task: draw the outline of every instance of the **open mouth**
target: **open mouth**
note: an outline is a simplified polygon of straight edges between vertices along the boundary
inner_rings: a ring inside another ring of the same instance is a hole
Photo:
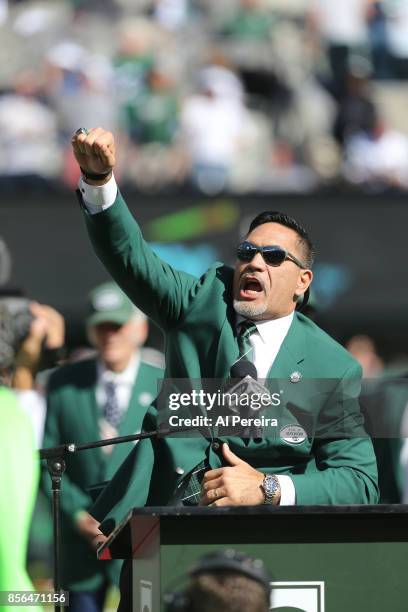
[[[264,291],[263,286],[257,278],[253,277],[247,277],[241,280],[240,287],[239,297],[242,299],[256,299]]]

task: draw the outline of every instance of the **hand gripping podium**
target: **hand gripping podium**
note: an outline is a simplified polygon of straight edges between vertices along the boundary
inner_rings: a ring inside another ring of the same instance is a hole
[[[180,589],[185,583],[182,579],[189,567],[203,554],[220,549],[235,548],[257,558],[262,558],[273,576],[271,610],[288,610],[308,612],[381,612],[387,611],[402,612],[408,608],[408,581],[406,575],[408,564],[408,505],[378,505],[370,506],[244,507],[212,508],[157,507],[135,508],[114,531],[98,552],[99,559],[119,558],[133,560],[133,611],[138,612],[160,612],[164,593]]]

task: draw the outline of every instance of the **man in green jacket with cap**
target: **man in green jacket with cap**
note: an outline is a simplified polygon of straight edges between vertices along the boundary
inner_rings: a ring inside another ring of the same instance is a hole
[[[147,409],[156,395],[163,373],[162,369],[144,361],[141,347],[147,338],[148,326],[146,316],[136,308],[115,283],[107,282],[95,288],[89,298],[89,315],[86,322],[88,336],[97,353],[95,357],[63,366],[52,375],[48,387],[44,448],[71,442],[78,444],[140,432]],[[67,458],[67,469],[62,481],[61,497],[62,567],[62,583],[64,588],[70,591],[70,610],[81,612],[95,612],[102,609],[107,586],[118,582],[120,561],[98,563],[92,545],[96,520],[89,514],[92,498],[88,489],[91,485],[110,479],[135,445],[131,442],[78,452]],[[51,484],[48,472],[44,469],[42,482],[44,491],[51,497]]]
[[[208,506],[274,504],[349,504],[376,503],[378,498],[376,465],[371,442],[364,432],[358,401],[362,369],[345,349],[295,309],[312,282],[313,247],[306,232],[297,221],[281,213],[263,213],[252,222],[245,240],[237,249],[235,269],[216,263],[199,279],[176,270],[159,259],[149,248],[118,190],[112,172],[116,160],[113,134],[100,128],[88,130],[81,128],[73,138],[74,153],[82,171],[79,193],[87,228],[95,251],[110,273],[130,298],[159,325],[166,335],[166,379],[228,379],[232,364],[250,355],[259,377],[278,390],[285,388],[289,392],[276,411],[278,426],[273,436],[243,438],[239,435],[223,437],[221,454],[209,435],[170,437],[143,441],[129,456],[91,510],[106,535],[134,506],[197,503]],[[146,416],[142,429],[153,430],[157,424],[157,407],[151,407]]]

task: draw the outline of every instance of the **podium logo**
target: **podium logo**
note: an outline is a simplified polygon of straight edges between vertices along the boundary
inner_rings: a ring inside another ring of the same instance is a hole
[[[282,612],[325,612],[324,589],[324,582],[305,582],[290,581],[286,582],[271,582],[272,587],[271,606],[270,610]]]
[[[152,582],[145,580],[140,580],[140,608],[139,608],[141,612],[152,612],[153,608],[152,603]]]

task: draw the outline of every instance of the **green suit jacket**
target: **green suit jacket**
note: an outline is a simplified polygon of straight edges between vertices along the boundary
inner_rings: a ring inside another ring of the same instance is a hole
[[[404,476],[400,458],[404,440],[402,436],[401,427],[408,401],[408,371],[404,368],[399,371],[395,369],[384,370],[378,379],[365,381],[362,394],[360,399],[368,433],[372,436],[374,449],[377,458],[380,494],[380,503],[388,504],[393,503],[402,503],[403,493]]]
[[[308,319],[296,312],[293,322],[269,373],[268,378],[289,382],[293,372],[300,372],[302,377],[297,386],[296,409],[293,414],[288,403],[282,406],[280,414],[282,424],[307,424],[311,434],[301,444],[289,444],[279,436],[247,443],[238,437],[229,439],[231,450],[258,469],[291,476],[295,486],[297,504],[343,504],[376,503],[378,498],[376,463],[371,442],[362,429],[362,419],[357,398],[360,390],[361,368],[350,354]],[[87,228],[96,253],[115,280],[135,303],[162,328],[166,337],[166,378],[225,379],[239,354],[235,331],[235,315],[232,304],[232,269],[222,264],[215,264],[199,279],[176,270],[158,258],[144,241],[139,228],[119,193],[115,203],[105,211],[92,215],[84,209]],[[212,451],[206,438],[173,438],[146,440],[131,453],[92,509],[93,515],[104,521],[102,527],[108,533],[134,506],[167,504],[183,476],[180,469],[187,473],[207,455],[212,467],[219,467],[220,459]],[[150,408],[142,428],[154,430],[156,423],[156,409]],[[324,378],[324,392],[319,392],[311,381]]]
[[[82,451],[67,457],[67,469],[63,477],[61,493],[62,567],[63,588],[77,591],[96,590],[105,578],[116,583],[119,575],[120,565],[116,562],[97,562],[95,552],[78,532],[74,526],[74,517],[78,511],[90,509],[92,498],[87,489],[96,483],[107,481],[122,463],[135,445],[131,442],[114,446],[112,453],[108,455],[99,448]],[[61,367],[50,378],[47,399],[47,413],[44,438],[44,447],[50,447],[70,442],[79,444],[98,440],[100,436],[98,422],[100,418],[100,409],[96,400],[97,364],[95,360],[87,360]],[[120,425],[119,435],[129,435],[140,431],[149,404],[157,394],[158,380],[162,378],[164,371],[141,361],[128,407]],[[48,473],[44,468],[42,476],[42,488],[50,499],[51,485]]]

